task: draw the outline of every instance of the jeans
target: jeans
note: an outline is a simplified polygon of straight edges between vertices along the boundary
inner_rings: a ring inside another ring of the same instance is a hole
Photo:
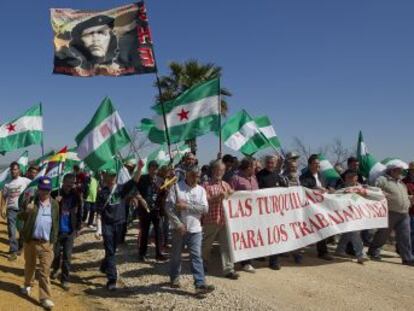
[[[52,263],[52,267],[53,271],[58,271],[61,266],[62,271],[61,276],[61,282],[69,282],[69,277],[71,261],[72,252],[74,240],[74,233],[59,233],[59,235],[56,243],[54,246],[54,258]]]
[[[357,258],[361,258],[364,256],[363,249],[363,244],[360,233],[359,231],[356,231],[352,232],[347,232],[342,234],[338,243],[337,247],[336,252],[341,254],[346,253],[347,244],[351,242],[354,251]]]
[[[21,247],[22,243],[22,239],[21,238],[17,239],[17,216],[19,212],[19,211],[8,209],[7,212],[7,226],[9,242],[9,249],[10,253],[14,253],[18,252]]]
[[[380,250],[382,246],[386,243],[392,230],[395,230],[396,236],[397,248],[401,257],[404,262],[408,262],[414,259],[412,252],[411,246],[410,227],[410,218],[408,214],[405,214],[389,211],[388,218],[389,222],[388,228],[380,228],[375,234],[373,240],[369,249],[368,254],[376,257],[380,255]]]
[[[171,238],[170,236],[170,232],[169,219],[167,216],[163,216],[162,219],[162,242],[164,247],[166,247]]]
[[[180,275],[181,271],[181,257],[183,246],[187,245],[190,253],[191,265],[191,270],[193,275],[195,287],[205,285],[205,277],[204,273],[203,260],[201,255],[202,239],[202,232],[194,233],[187,233],[183,236],[182,234],[175,229],[173,233],[172,248],[172,252],[170,260],[170,279],[172,282],[178,279]]]
[[[82,221],[85,222],[88,220],[87,225],[93,225],[96,208],[95,203],[88,202],[84,202],[83,211]]]
[[[160,220],[159,211],[154,210],[149,213],[145,211],[139,211],[140,230],[141,229],[140,235],[139,256],[146,256],[148,244],[148,239],[150,228],[150,224],[152,223],[154,227],[155,237],[156,253],[156,257],[161,256],[160,233],[161,235],[160,228]]]
[[[105,271],[109,283],[114,283],[117,279],[117,275],[116,262],[115,257],[118,245],[122,238],[124,227],[124,222],[119,224],[102,224],[102,235],[104,244],[105,256],[101,264],[101,270]]]

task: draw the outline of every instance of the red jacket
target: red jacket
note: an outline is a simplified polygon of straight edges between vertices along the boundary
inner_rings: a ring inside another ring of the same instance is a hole
[[[410,195],[414,195],[414,177],[412,178],[411,178],[408,176],[404,178],[403,181],[407,187],[408,193]],[[414,205],[412,204],[410,209],[409,212],[411,216],[414,216]]]

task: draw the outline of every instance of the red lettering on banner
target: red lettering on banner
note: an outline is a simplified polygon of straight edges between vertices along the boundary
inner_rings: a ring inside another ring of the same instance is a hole
[[[277,225],[272,228],[267,228],[268,242],[269,245],[278,244],[281,242],[284,242],[288,240],[288,235],[286,231],[285,226],[283,223],[282,225],[278,226]]]
[[[263,215],[263,209],[266,209],[267,212],[268,201],[267,203],[267,197],[258,197],[256,200],[258,204],[259,212],[260,215]]]
[[[261,246],[264,246],[264,244],[261,232],[259,228],[256,233],[254,230],[247,230],[244,234],[244,232],[232,232],[233,248],[235,250],[240,250],[254,248]]]
[[[146,44],[146,43],[150,44],[152,43],[152,39],[150,30],[148,27],[144,27],[138,26],[138,39],[140,44]]]
[[[336,224],[340,224],[344,222],[344,218],[340,215],[338,210],[335,210],[335,216],[339,217],[337,218],[336,218],[330,213],[328,213],[328,217]]]
[[[142,61],[142,65],[145,67],[154,67],[155,65],[155,61],[153,55],[152,49],[147,47],[139,47],[138,50]]]
[[[308,235],[309,234],[313,234],[314,232],[311,228],[310,229],[305,221],[301,222],[297,222],[298,226],[303,237]]]
[[[347,211],[345,210],[343,210],[343,214],[345,222],[349,222],[350,220],[353,221],[354,219],[353,215]]]
[[[323,229],[329,226],[329,223],[323,214],[319,213],[315,214],[314,216],[317,220],[318,221],[321,228],[322,229]]]
[[[319,224],[318,224],[311,218],[307,219],[309,220],[310,227],[312,230],[313,231],[318,231],[322,229]]]
[[[297,239],[301,238],[300,237],[298,230],[298,225],[295,221],[294,223],[289,223],[289,225],[294,233],[295,234],[295,238]]]
[[[242,200],[238,200],[238,202],[236,210],[233,210],[232,200],[228,200],[229,208],[229,218],[249,217],[252,213],[252,207],[251,202],[252,204],[252,199],[248,198],[250,199],[247,199],[243,202]]]

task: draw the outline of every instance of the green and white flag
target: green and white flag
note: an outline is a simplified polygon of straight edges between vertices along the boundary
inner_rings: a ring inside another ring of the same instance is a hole
[[[331,186],[335,186],[337,182],[341,177],[335,169],[330,162],[323,154],[319,154],[320,168],[320,172],[326,184]]]
[[[20,170],[22,175],[26,174],[26,173],[28,166],[28,151],[25,151],[19,158],[17,161],[18,165],[19,163]],[[10,168],[8,167],[1,173],[0,174],[0,191],[4,186],[4,185],[10,181],[11,179],[10,172]]]
[[[260,130],[255,121],[244,109],[229,118],[222,127],[222,137],[224,144],[233,150],[238,151],[246,155],[250,156],[266,146],[269,146],[269,141]]]
[[[389,165],[396,165],[400,167],[405,170],[409,169],[408,168],[408,164],[400,159],[396,158],[389,157],[385,159],[380,162],[385,165],[387,167]]]
[[[359,135],[357,152],[357,156],[359,163],[359,170],[362,175],[367,178],[370,183],[374,184],[376,179],[383,174],[386,169],[385,165],[377,161],[374,156],[369,153],[366,145],[363,138],[362,132],[360,130]]]
[[[103,101],[91,120],[85,128],[76,136],[77,150],[78,157],[93,171],[97,171],[109,161],[113,161],[115,156],[123,147],[131,142],[130,138],[123,122],[119,114],[114,108],[109,98],[107,96]]]
[[[177,143],[191,139],[219,129],[220,115],[219,117],[220,91],[220,80],[217,78],[203,83],[198,84],[187,90],[173,100],[164,102],[164,108],[168,131],[171,143]],[[138,128],[148,133],[148,137],[153,143],[162,144],[166,142],[165,126],[163,116],[162,106],[159,104],[153,107],[157,114],[153,120],[146,119],[142,120],[141,124]]]
[[[29,109],[21,116],[0,126],[0,153],[9,152],[21,148],[37,144],[41,144],[43,140],[43,126],[42,109],[41,104],[38,104]]]
[[[167,146],[163,146],[150,153],[144,160],[145,165],[142,172],[145,174],[148,172],[148,163],[155,160],[158,164],[160,166],[168,165],[170,163],[170,159]],[[179,163],[183,156],[187,153],[191,151],[191,149],[188,145],[184,144],[174,149],[171,150],[171,151],[173,159],[173,163],[171,164],[175,165]]]
[[[261,116],[254,119],[254,120],[262,133],[268,139],[269,143],[266,147],[271,147],[276,149],[280,149],[281,148],[281,144],[279,139],[271,123],[270,119],[266,116]]]

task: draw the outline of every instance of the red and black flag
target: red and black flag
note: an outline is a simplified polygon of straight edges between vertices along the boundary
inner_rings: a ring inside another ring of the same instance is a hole
[[[144,2],[140,2],[104,11],[93,11],[55,8],[51,10],[51,21],[54,34],[54,46],[55,52],[53,73],[76,76],[87,77],[98,75],[117,76],[150,73],[156,72],[156,65],[153,51],[151,34]]]

